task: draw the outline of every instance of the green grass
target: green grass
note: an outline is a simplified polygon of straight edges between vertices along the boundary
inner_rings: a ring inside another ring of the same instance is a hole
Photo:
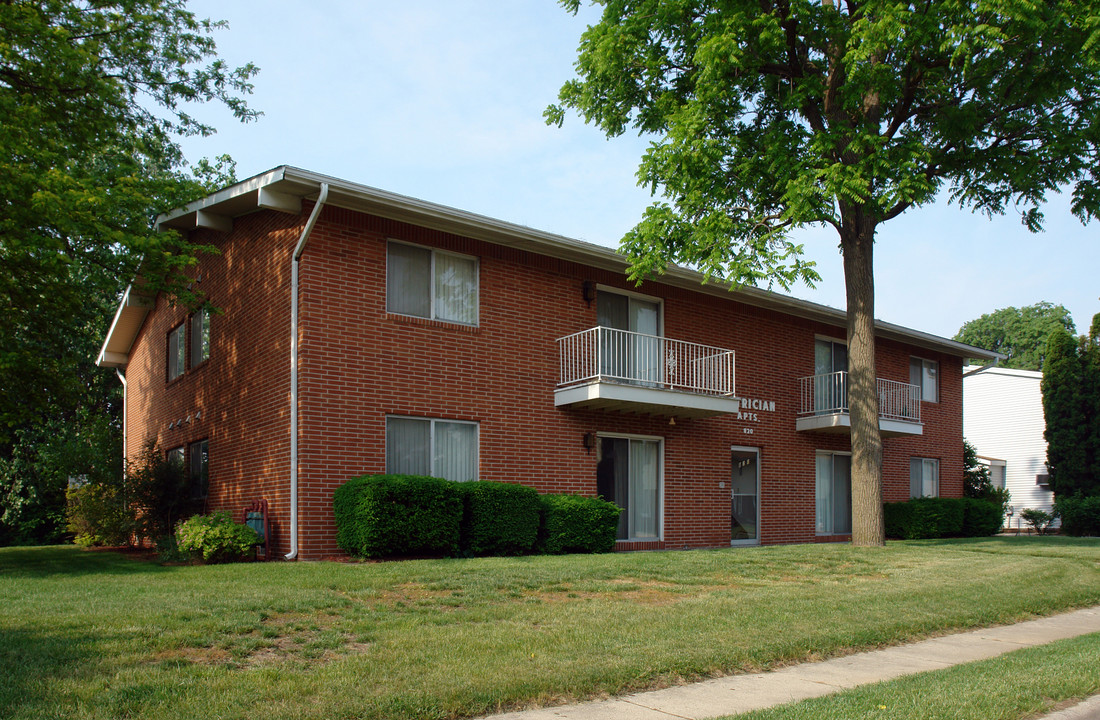
[[[443,718],[475,715],[503,708],[627,691],[730,672],[753,670],[1100,603],[1100,541],[1059,538],[994,538],[985,540],[893,543],[883,550],[831,545],[613,555],[418,561],[379,564],[285,563],[166,568],[124,556],[65,547],[0,549],[0,718],[241,718],[259,713],[280,718]]]
[[[838,694],[730,717],[726,720],[864,720],[943,720],[1022,720],[1100,693],[1100,634],[1094,634],[1018,651],[995,658],[864,686]]]

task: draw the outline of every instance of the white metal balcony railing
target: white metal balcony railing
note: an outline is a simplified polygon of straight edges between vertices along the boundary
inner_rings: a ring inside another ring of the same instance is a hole
[[[842,371],[800,378],[800,415],[849,414],[848,399],[848,372]],[[920,386],[879,378],[876,382],[879,405],[879,419],[920,423]]]
[[[735,388],[734,352],[730,350],[606,327],[598,327],[559,338],[560,377],[559,388],[594,382],[611,382],[711,395],[732,396]]]

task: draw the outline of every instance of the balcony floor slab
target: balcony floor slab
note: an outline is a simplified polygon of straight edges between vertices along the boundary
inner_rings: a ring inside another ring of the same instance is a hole
[[[721,396],[687,392],[671,389],[638,385],[606,382],[594,382],[586,384],[559,388],[555,391],[555,405],[559,407],[598,409],[672,417],[693,418],[709,417],[738,412],[740,408],[739,400],[731,396]]]
[[[849,413],[824,413],[826,414],[802,416],[796,419],[796,431],[843,434],[851,434],[851,419]],[[879,424],[882,437],[890,437],[916,435],[923,435],[923,425],[920,423],[880,418]]]

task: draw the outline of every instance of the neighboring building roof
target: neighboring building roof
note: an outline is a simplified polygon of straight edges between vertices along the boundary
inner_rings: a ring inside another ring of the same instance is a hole
[[[302,199],[315,199],[323,182],[330,186],[327,204],[578,263],[623,272],[629,266],[626,258],[614,250],[597,245],[288,166],[280,166],[157,217],[158,227],[186,231],[205,227],[225,232],[232,230],[233,218],[263,209],[300,213]],[[131,289],[127,290],[97,361],[101,366],[122,367],[148,310],[147,302],[137,303]],[[842,326],[847,324],[845,311],[744,285],[731,292],[737,301],[791,315]],[[1004,356],[934,335],[876,320],[877,336],[956,356],[994,360]],[[721,297],[731,297],[730,283],[704,280],[703,274],[678,266],[670,266],[658,280],[662,283]]]
[[[964,377],[981,374],[983,375],[988,374],[1034,380],[1042,380],[1042,372],[1040,371],[1007,368],[995,365],[983,366],[968,365],[964,367]]]

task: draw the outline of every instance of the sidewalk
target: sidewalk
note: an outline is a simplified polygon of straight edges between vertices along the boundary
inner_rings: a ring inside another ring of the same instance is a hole
[[[911,644],[784,668],[772,672],[733,676],[599,701],[489,716],[495,720],[699,720],[749,711],[826,695],[862,685],[993,657],[1015,650],[1100,631],[1100,606],[1007,626],[995,627],[935,638]],[[1100,703],[1094,698],[1079,706],[1049,717],[1082,720],[1100,718]]]

